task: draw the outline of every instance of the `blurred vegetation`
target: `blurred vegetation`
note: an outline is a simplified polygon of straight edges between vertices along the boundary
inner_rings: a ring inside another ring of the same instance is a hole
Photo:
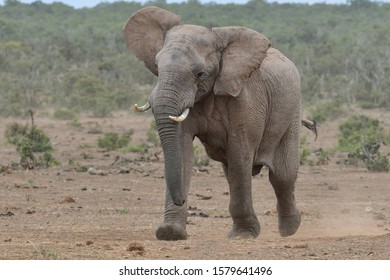
[[[356,115],[358,116],[353,116],[340,125],[340,132],[338,150],[348,152],[348,158],[346,161],[347,164],[356,165],[361,160],[369,170],[378,171],[389,171],[390,167],[389,160],[385,155],[380,154],[379,149],[384,142],[385,132],[384,128],[380,124],[378,120],[362,115]]]
[[[299,151],[300,157],[300,164],[303,165],[308,165],[312,166],[314,163],[312,158],[311,157],[312,152],[311,151],[307,145],[307,140],[306,136],[301,136],[300,141]]]
[[[36,167],[47,167],[53,165],[59,165],[60,163],[56,160],[52,154],[53,148],[49,138],[43,130],[34,125],[33,124],[30,128],[26,125],[21,125],[16,122],[7,125],[5,132],[5,137],[9,143],[16,145],[16,150],[20,156],[20,164],[23,168],[28,169],[32,169]]]
[[[364,143],[382,143],[384,136],[384,128],[380,125],[379,120],[368,117],[364,115],[356,115],[351,117],[340,125],[339,129],[340,131],[339,142],[338,146],[339,150],[347,152],[354,151],[360,147]]]
[[[159,146],[160,145],[159,134],[158,136],[156,121],[154,120],[152,120],[146,136],[148,141],[149,142],[155,146]]]
[[[97,117],[109,116],[112,110],[129,108],[132,104],[145,102],[156,79],[126,48],[121,29],[129,16],[145,5],[135,2],[102,3],[93,8],[76,9],[61,3],[45,4],[39,1],[27,5],[15,0],[6,0],[4,5],[0,7],[0,116],[26,116],[26,110],[50,107],[69,108],[75,113],[87,110]],[[255,29],[268,37],[274,46],[279,49],[295,62],[302,76],[303,101],[314,108],[319,104],[322,109],[312,116],[319,121],[327,120],[327,108],[332,108],[334,104],[357,104],[365,108],[390,108],[390,48],[390,4],[361,0],[352,0],[344,5],[314,4],[280,4],[257,0],[252,0],[243,5],[231,4],[201,4],[196,0],[178,3],[167,4],[165,0],[155,0],[144,4],[159,6],[183,16],[183,22],[197,24],[209,27],[219,26],[240,25]]]
[[[121,135],[115,132],[110,132],[106,133],[101,137],[97,138],[98,146],[99,148],[103,148],[109,150],[116,150],[122,148],[127,147],[130,141],[131,141],[131,137],[133,133],[133,130],[129,130],[129,131]]]

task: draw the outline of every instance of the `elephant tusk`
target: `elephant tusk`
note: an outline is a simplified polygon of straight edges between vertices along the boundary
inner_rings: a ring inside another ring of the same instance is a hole
[[[135,111],[138,112],[144,112],[151,108],[150,104],[149,103],[148,101],[146,104],[140,107],[136,104],[134,106]]]
[[[169,116],[170,119],[176,122],[180,122],[184,121],[187,117],[189,113],[189,108],[188,108],[186,109],[185,109],[181,115],[177,117],[175,116]]]

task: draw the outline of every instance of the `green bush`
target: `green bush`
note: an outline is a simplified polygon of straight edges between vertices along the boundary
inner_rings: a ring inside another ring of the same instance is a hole
[[[101,101],[96,104],[96,105],[92,110],[93,116],[97,118],[102,118],[110,116],[112,112],[112,108],[110,104],[102,101]]]
[[[28,130],[28,126],[26,125],[20,125],[19,123],[15,122],[12,123],[6,126],[5,135],[5,137],[10,144],[12,144],[16,145],[21,142],[21,141],[26,134]]]
[[[312,166],[313,164],[313,160],[310,158],[311,152],[307,146],[306,139],[305,135],[300,138],[300,145],[299,149],[300,157],[300,164],[303,165],[308,165]]]
[[[318,123],[322,123],[328,120],[332,120],[338,117],[343,114],[344,111],[340,102],[328,101],[327,101],[317,105],[313,108],[309,110],[311,115],[310,118]]]
[[[351,117],[340,126],[340,133],[338,150],[349,152],[346,162],[348,164],[355,165],[361,160],[369,170],[376,171],[389,171],[390,168],[389,163],[389,159],[385,156],[380,154],[379,150],[385,134],[384,128],[380,125],[379,121],[363,115]]]
[[[99,137],[97,141],[98,141],[98,147],[110,150],[115,150],[117,149],[126,147],[129,143],[131,139],[132,133],[133,135],[133,130],[129,130],[128,132],[120,136],[118,133],[114,132],[109,132],[104,134],[103,137]]]
[[[381,144],[377,142],[371,142],[369,143],[363,143],[359,149],[353,152],[350,152],[348,155],[347,163],[354,165],[359,161],[363,161],[368,170],[377,171],[384,172],[382,171],[388,172],[390,168],[389,159],[385,156],[380,154],[379,149]]]
[[[33,169],[34,167],[41,166],[47,167],[51,165],[59,165],[59,163],[53,156],[51,152],[53,149],[48,136],[40,129],[35,126],[35,125],[28,129],[28,126],[24,126],[17,123],[13,123],[8,125],[5,132],[5,136],[8,142],[12,144],[16,145],[16,149],[20,156],[20,162],[21,166],[27,169]],[[40,156],[36,156],[35,152],[36,153],[44,153]]]
[[[30,143],[32,152],[43,152],[52,151],[52,145],[51,145],[49,137],[45,134],[43,130],[40,129],[35,126],[32,126],[30,130],[24,135],[24,138],[28,140]]]
[[[54,118],[60,120],[73,120],[77,119],[77,116],[75,112],[71,110],[64,108],[60,108],[62,109],[57,109],[54,113]]]
[[[348,152],[355,151],[361,147],[363,143],[382,142],[384,135],[384,129],[380,124],[378,120],[368,117],[364,115],[357,115],[353,116],[340,125],[339,129],[340,133],[338,144],[338,149],[342,151]]]
[[[201,146],[196,145],[193,147],[194,151],[194,162],[196,166],[208,166],[210,162],[210,160],[208,156],[205,151],[205,149]]]
[[[137,144],[129,147],[127,149],[126,147],[126,152],[131,152],[136,153],[145,152],[143,151],[147,150],[148,146],[146,144],[142,143],[141,144]]]

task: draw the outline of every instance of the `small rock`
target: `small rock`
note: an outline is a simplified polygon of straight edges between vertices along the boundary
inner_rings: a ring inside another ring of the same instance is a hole
[[[60,204],[69,203],[74,203],[76,202],[72,197],[68,196],[66,196],[60,203]]]
[[[88,246],[92,245],[94,242],[92,241],[87,241],[86,244]]]
[[[196,196],[202,200],[209,200],[213,197],[211,196],[205,196],[200,194],[196,194]]]
[[[372,212],[373,210],[373,208],[369,206],[365,207],[365,212],[368,213]]]
[[[328,190],[339,190],[339,188],[337,184],[338,183],[334,183],[329,185],[328,186]]]
[[[145,249],[143,245],[139,243],[135,242],[133,242],[128,245],[126,250],[130,252],[136,252],[141,253],[145,252]]]
[[[8,211],[8,212],[4,214],[2,213],[0,213],[0,216],[8,216],[8,217],[16,215],[12,212],[10,211]]]
[[[377,220],[385,220],[386,218],[386,216],[382,213],[374,213],[374,219]]]
[[[209,217],[209,215],[207,213],[201,212],[199,214],[200,217],[205,218]]]
[[[104,176],[108,175],[108,172],[103,170],[97,170],[94,168],[90,167],[89,169],[88,167],[87,173],[91,175],[97,175]]]

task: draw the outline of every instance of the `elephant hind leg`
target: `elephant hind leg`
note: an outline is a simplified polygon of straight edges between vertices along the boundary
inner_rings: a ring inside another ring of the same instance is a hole
[[[273,161],[274,165],[272,171],[270,168],[269,177],[270,181],[274,189],[277,199],[278,221],[280,235],[283,237],[289,236],[295,234],[299,227],[301,222],[301,215],[299,210],[297,209],[295,199],[295,183],[299,166],[299,158],[298,145],[292,141],[285,141],[279,148],[276,153]]]
[[[300,225],[301,221],[301,216],[300,212],[296,207],[294,191],[294,182],[286,183],[279,181],[277,175],[270,173],[270,181],[274,188],[277,197],[278,203],[277,201],[278,220],[279,234],[283,237],[290,236],[296,233]]]

